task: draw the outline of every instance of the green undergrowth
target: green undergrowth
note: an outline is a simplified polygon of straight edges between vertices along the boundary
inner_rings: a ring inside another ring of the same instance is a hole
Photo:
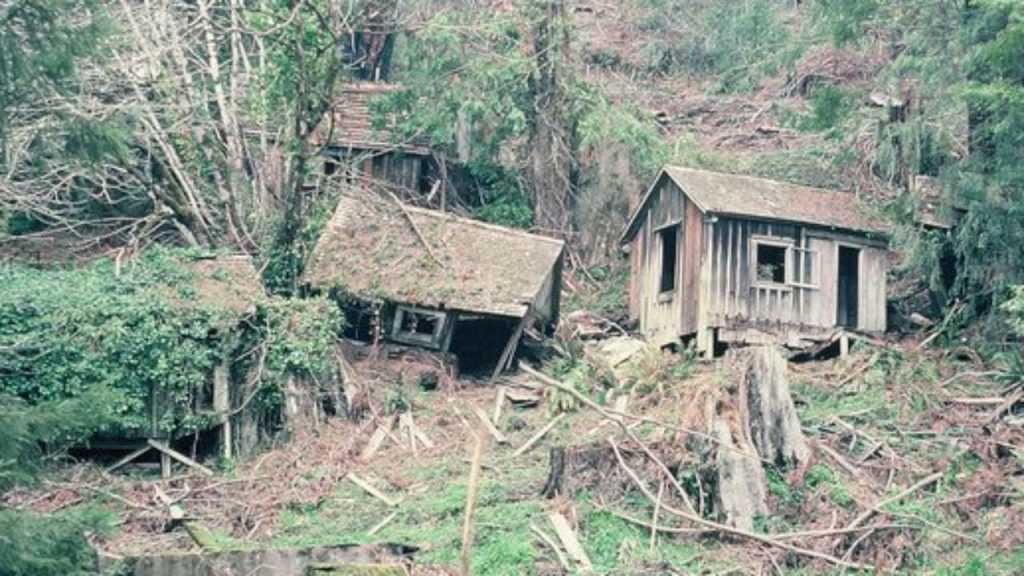
[[[884,475],[873,474],[882,498],[895,496],[934,471],[944,472],[938,481],[884,507],[888,522],[909,526],[910,536],[900,536],[902,573],[947,575],[976,574],[985,576],[1019,574],[1024,565],[1024,550],[1002,548],[999,536],[1014,531],[1012,509],[1024,501],[1024,491],[1010,483],[998,505],[986,503],[974,512],[970,523],[959,517],[949,503],[973,490],[970,483],[989,466],[1005,466],[972,447],[981,432],[966,416],[952,415],[946,399],[951,395],[988,396],[1000,393],[1001,382],[978,379],[955,383],[950,375],[978,369],[964,365],[941,366],[935,354],[889,348],[882,350],[856,347],[851,355],[836,362],[831,377],[794,375],[793,390],[804,431],[812,441],[832,444],[853,466],[867,473],[871,466],[894,469],[894,477],[887,483]],[[771,533],[797,529],[809,510],[834,509],[856,516],[881,498],[858,491],[858,482],[833,459],[820,452],[817,459],[796,484],[776,472],[768,471],[768,488],[774,502],[773,515],[758,526]],[[886,445],[883,453],[876,453],[876,441]]]

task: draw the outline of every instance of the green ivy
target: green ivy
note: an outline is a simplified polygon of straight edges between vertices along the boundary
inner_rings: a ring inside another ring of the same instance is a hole
[[[105,418],[85,418],[82,429],[75,431],[76,440],[84,441],[97,432],[121,433],[146,430],[150,423],[147,409],[151,392],[161,398],[158,431],[180,435],[204,428],[210,423],[196,410],[198,393],[210,380],[213,368],[227,358],[234,359],[233,373],[242,378],[256,362],[264,362],[261,380],[268,402],[280,396],[273,392],[289,374],[316,379],[333,375],[333,344],[343,322],[336,307],[324,300],[295,301],[267,300],[246,318],[206,300],[198,299],[193,270],[187,264],[193,253],[156,248],[118,268],[107,258],[78,269],[40,270],[12,264],[0,266],[0,380],[0,394],[19,398],[31,406],[93,397],[104,409]]]

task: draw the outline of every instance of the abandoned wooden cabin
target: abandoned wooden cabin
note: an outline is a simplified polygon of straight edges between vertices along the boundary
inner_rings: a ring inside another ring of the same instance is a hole
[[[328,115],[313,134],[311,144],[323,149],[325,175],[335,175],[350,184],[370,181],[389,186],[401,197],[428,195],[438,187],[449,186],[444,158],[434,153],[427,139],[420,137],[400,139],[393,129],[395,118],[382,115],[380,125],[375,127],[373,101],[392,93],[400,87],[393,84],[370,82],[356,82],[341,85],[337,90],[333,114]]]
[[[630,308],[647,340],[664,347],[694,340],[699,352],[712,353],[717,344],[774,342],[798,348],[833,337],[838,328],[876,334],[886,330],[887,225],[860,203],[854,195],[756,178],[666,166],[637,206],[620,240],[631,252]]]
[[[533,328],[546,331],[558,323],[563,249],[562,241],[444,213],[405,205],[373,190],[348,188],[343,192],[336,210],[311,254],[302,281],[312,289],[331,291],[342,301],[353,335],[362,339],[386,340],[455,354],[461,373],[495,373],[511,365],[523,332]]]

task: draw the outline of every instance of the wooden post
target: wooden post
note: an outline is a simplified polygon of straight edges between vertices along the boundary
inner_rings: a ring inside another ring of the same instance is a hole
[[[478,496],[482,467],[482,463],[485,453],[487,441],[487,433],[482,427],[478,427],[475,433],[474,449],[471,464],[467,493],[462,540],[461,559],[461,576],[471,576],[471,552],[473,539],[474,519]]]
[[[519,341],[527,325],[532,321],[533,315],[533,307],[531,306],[526,312],[515,330],[509,339],[493,372],[491,378],[492,383],[498,376],[511,365]]]
[[[226,359],[214,368],[213,377],[213,409],[221,423],[219,434],[219,438],[221,457],[226,460],[232,458],[230,414],[230,393],[229,389],[230,361]]]
[[[172,462],[170,456],[164,452],[160,451],[161,478],[166,479],[171,477],[172,471]]]

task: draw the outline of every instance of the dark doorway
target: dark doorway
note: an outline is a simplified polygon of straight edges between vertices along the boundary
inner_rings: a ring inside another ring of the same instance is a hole
[[[860,249],[854,248],[839,245],[838,260],[837,289],[837,325],[855,329],[858,325],[859,279],[859,263]]]
[[[491,375],[516,327],[516,321],[498,317],[461,315],[456,321],[449,349],[458,359],[459,373],[472,376],[479,375]]]

